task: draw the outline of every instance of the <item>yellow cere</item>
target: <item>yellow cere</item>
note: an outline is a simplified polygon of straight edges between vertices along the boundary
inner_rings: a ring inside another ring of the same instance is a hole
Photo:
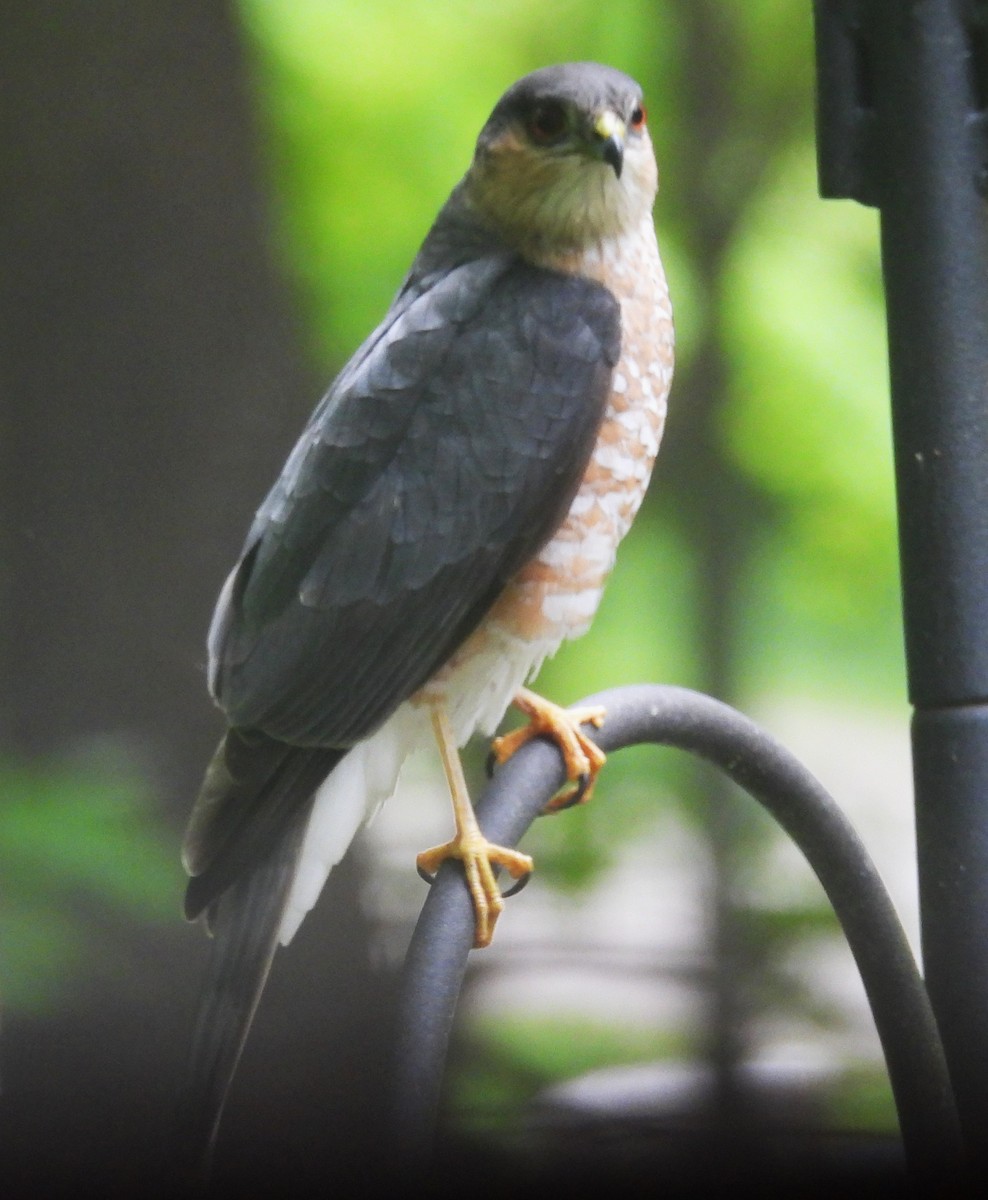
[[[597,117],[594,126],[594,132],[604,140],[614,136],[621,138],[625,137],[626,129],[625,124],[611,110],[606,110]]]

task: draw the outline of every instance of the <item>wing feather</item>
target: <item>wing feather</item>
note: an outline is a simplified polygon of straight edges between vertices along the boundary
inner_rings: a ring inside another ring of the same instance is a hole
[[[211,642],[213,691],[232,722],[295,744],[346,747],[373,731],[436,671],[482,619],[511,577],[545,543],[562,521],[583,475],[602,417],[620,341],[618,303],[606,288],[588,280],[533,267],[507,256],[494,256],[454,267],[405,302],[375,334],[322,402],[254,522],[238,572],[217,610]]]

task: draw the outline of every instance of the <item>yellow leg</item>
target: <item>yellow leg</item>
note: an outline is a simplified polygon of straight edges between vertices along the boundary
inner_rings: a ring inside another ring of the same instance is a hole
[[[474,907],[476,920],[474,946],[479,949],[490,944],[497,919],[503,908],[503,900],[494,875],[492,864],[500,865],[515,879],[532,872],[533,862],[529,856],[489,842],[480,830],[468,793],[459,755],[445,709],[441,702],[432,702],[432,720],[453,804],[455,832],[452,840],[424,851],[416,857],[419,871],[433,876],[443,861],[454,857],[462,862]]]
[[[498,763],[504,763],[524,744],[536,736],[546,735],[556,742],[564,759],[568,781],[577,785],[550,801],[546,811],[555,811],[589,799],[598,774],[607,758],[594,741],[581,730],[580,725],[588,723],[599,729],[605,717],[605,709],[600,706],[567,710],[526,689],[521,689],[512,703],[529,717],[529,724],[494,740],[491,752]]]

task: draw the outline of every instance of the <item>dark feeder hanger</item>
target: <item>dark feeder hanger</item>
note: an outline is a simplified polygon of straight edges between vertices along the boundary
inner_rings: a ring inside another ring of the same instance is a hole
[[[982,0],[916,3],[899,0],[818,0],[816,12],[820,192],[827,198],[851,198],[879,209],[887,315],[906,654],[911,704],[921,928],[926,981],[940,1028],[975,1177],[988,1183],[988,941],[988,212],[988,5]]]

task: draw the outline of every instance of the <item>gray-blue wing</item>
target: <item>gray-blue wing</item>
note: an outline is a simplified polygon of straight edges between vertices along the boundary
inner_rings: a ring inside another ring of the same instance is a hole
[[[564,518],[593,450],[620,345],[620,314],[617,300],[602,285],[497,256],[455,267],[395,310],[348,366],[318,409],[253,524],[244,554],[218,608],[210,641],[213,691],[234,726],[254,728],[293,744],[347,747],[371,732],[435,673],[482,619],[512,576],[542,547]]]

